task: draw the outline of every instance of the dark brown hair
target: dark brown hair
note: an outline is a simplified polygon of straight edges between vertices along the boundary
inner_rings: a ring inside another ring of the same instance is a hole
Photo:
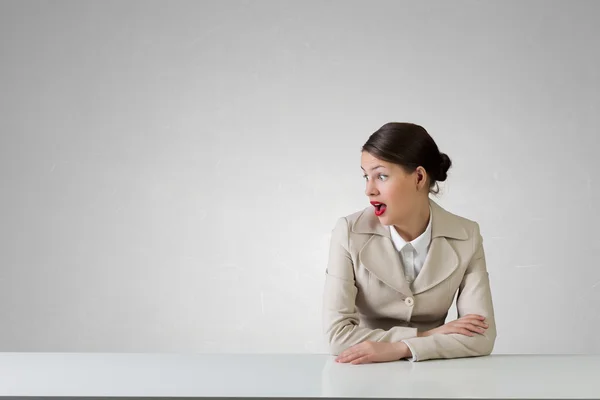
[[[429,186],[430,192],[436,194],[440,192],[437,182],[446,181],[447,173],[452,164],[448,155],[440,152],[437,145],[426,129],[417,124],[405,122],[388,122],[371,135],[361,149],[379,159],[396,164],[404,168],[408,173],[412,173],[418,166],[422,166],[430,177]]]

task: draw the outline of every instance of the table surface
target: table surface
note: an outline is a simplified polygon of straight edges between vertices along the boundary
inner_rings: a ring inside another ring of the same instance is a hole
[[[52,397],[183,397],[192,398],[213,397],[312,398],[316,397],[397,398],[600,398],[600,355],[504,355],[446,360],[431,360],[413,363],[405,360],[395,362],[362,365],[338,364],[332,356],[317,354],[204,354],[90,353],[16,353],[0,353],[0,396],[23,397],[33,396]]]

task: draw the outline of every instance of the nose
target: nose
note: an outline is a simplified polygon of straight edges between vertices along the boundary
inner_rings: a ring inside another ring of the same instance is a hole
[[[365,194],[369,197],[374,196],[378,194],[378,191],[376,187],[374,182],[370,180],[367,180],[366,185]]]

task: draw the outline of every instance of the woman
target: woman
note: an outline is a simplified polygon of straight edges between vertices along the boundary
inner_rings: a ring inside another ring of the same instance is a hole
[[[444,181],[451,164],[449,157],[439,151],[435,142],[423,127],[409,123],[388,123],[372,134],[362,148],[361,165],[366,181],[366,190],[371,206],[338,220],[332,232],[323,301],[323,317],[325,333],[332,354],[337,356],[336,361],[356,364],[407,359],[414,361],[487,355],[492,352],[496,336],[496,330],[490,286],[480,231],[478,223],[446,211],[429,197],[429,193],[438,194],[437,182]],[[458,319],[445,324],[448,311],[457,292]]]

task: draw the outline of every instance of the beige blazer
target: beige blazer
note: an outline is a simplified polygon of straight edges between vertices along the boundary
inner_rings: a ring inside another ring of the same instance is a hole
[[[395,342],[406,340],[418,361],[441,358],[454,358],[487,355],[492,352],[496,337],[496,329],[490,285],[480,230],[478,223],[451,213],[430,199],[432,214],[432,241],[423,267],[411,285],[406,281],[400,257],[392,242],[389,227],[382,225],[371,207],[338,219],[332,231],[323,300],[323,315],[324,332],[332,354],[336,355],[351,346],[364,341]],[[489,327],[484,334],[476,334],[472,337],[460,334],[437,334],[426,337],[417,337],[417,333],[443,325],[457,291],[457,304],[458,318],[467,314],[485,315]]]

